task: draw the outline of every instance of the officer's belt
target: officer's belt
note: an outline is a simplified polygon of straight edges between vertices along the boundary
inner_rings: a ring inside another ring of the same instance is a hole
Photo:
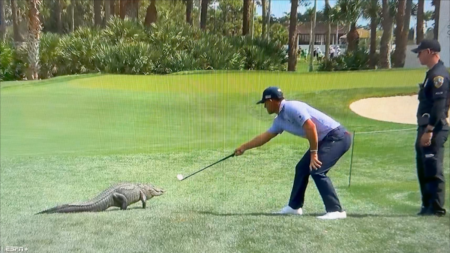
[[[430,115],[429,113],[425,113],[420,116],[422,117],[418,117],[418,125],[427,125],[429,122]],[[445,121],[446,121],[448,125],[450,125],[450,121],[449,118],[446,118]]]

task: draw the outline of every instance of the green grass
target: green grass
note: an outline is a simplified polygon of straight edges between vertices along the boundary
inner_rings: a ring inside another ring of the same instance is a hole
[[[301,99],[331,115],[352,131],[365,131],[395,129],[408,129],[415,126],[375,121],[360,117],[347,109],[350,103],[361,98],[415,93],[419,82],[423,80],[424,70],[344,72],[342,73],[314,73],[216,72],[161,76],[94,75],[75,77],[63,77],[37,82],[4,82],[1,91],[1,246],[26,246],[29,252],[446,252],[450,246],[450,222],[448,218],[416,218],[420,202],[414,162],[414,131],[358,134],[355,140],[351,187],[348,187],[350,151],[329,174],[349,215],[349,219],[336,221],[320,221],[314,217],[323,212],[323,205],[314,183],[310,181],[306,196],[304,217],[276,216],[270,214],[286,204],[290,193],[295,165],[308,146],[307,141],[284,134],[264,146],[218,164],[182,182],[176,180],[177,173],[189,174],[231,153],[236,147],[269,127],[273,117],[267,114],[262,106],[255,105],[265,87],[271,85],[281,86],[288,99]],[[120,211],[116,208],[100,213],[33,215],[38,211],[60,204],[89,199],[110,185],[120,181],[148,182],[167,189],[167,194],[148,201],[148,209],[143,210],[137,203],[127,211]],[[446,156],[445,173],[449,173],[449,160]]]

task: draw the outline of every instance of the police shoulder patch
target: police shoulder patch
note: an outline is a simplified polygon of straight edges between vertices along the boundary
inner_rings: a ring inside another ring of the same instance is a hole
[[[433,78],[433,82],[435,87],[438,88],[439,88],[443,85],[444,81],[444,77],[441,76],[437,76]]]

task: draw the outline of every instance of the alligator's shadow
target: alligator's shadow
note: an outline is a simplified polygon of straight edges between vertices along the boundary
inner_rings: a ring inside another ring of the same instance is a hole
[[[133,207],[129,207],[125,210],[121,210],[120,208],[116,207],[112,207],[104,211],[105,212],[109,212],[120,211],[122,212],[136,209],[140,209],[145,210],[150,209],[150,207],[146,207],[145,209],[141,206],[137,206]]]

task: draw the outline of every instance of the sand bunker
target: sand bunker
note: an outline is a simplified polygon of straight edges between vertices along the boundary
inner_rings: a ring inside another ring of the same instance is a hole
[[[416,125],[416,114],[419,101],[418,102],[417,95],[411,96],[398,96],[378,98],[373,98],[363,99],[355,102],[350,105],[350,109],[359,115],[363,117],[369,118],[382,121]]]

